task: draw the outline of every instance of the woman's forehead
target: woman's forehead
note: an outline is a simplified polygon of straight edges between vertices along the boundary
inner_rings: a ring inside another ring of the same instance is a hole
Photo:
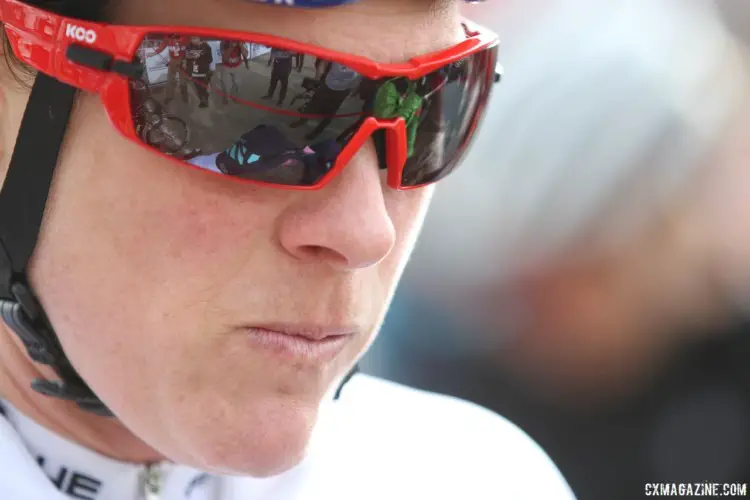
[[[400,61],[416,55],[442,49],[456,42],[460,34],[458,1],[452,0],[363,0],[339,7],[320,9],[301,9],[262,4],[249,0],[160,0],[156,2],[149,0],[129,0],[119,2],[113,13],[113,22],[120,24],[197,26],[270,34],[360,55],[385,62]]]

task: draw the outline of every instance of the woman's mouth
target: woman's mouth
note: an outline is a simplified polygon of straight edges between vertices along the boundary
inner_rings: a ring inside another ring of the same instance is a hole
[[[343,350],[345,346],[355,338],[356,330],[343,328],[329,328],[315,325],[302,327],[295,326],[275,325],[274,326],[250,327],[245,330],[248,340],[253,347],[276,357],[290,361],[298,361],[302,360],[319,364],[331,362]]]

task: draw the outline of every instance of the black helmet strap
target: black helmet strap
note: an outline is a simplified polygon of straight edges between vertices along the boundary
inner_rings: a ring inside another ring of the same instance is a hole
[[[36,245],[55,169],[77,93],[77,89],[39,72],[33,84],[4,183],[0,192],[0,316],[22,341],[32,360],[52,367],[59,376],[60,381],[34,380],[31,387],[45,395],[73,401],[81,408],[99,415],[108,416],[112,414],[75,371],[66,356],[54,331],[28,281],[27,268]]]

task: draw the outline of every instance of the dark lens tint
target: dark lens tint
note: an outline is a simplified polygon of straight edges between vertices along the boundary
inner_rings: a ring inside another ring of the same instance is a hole
[[[410,145],[409,155],[402,174],[402,185],[415,186],[436,182],[452,172],[460,163],[487,102],[494,75],[495,51],[487,51],[471,56],[428,75],[418,83],[416,94],[422,96],[419,106],[419,112],[412,122],[407,119],[407,141]]]
[[[164,34],[151,36],[143,41],[138,53],[145,70],[141,80],[132,82],[132,102],[136,132],[143,142],[160,151],[205,169],[248,179],[284,185],[315,185],[332,168],[338,155],[367,116],[386,118],[404,117],[409,131],[410,157],[402,176],[406,185],[418,185],[443,176],[456,165],[451,159],[461,150],[483,89],[473,73],[480,62],[470,58],[418,81],[399,79],[376,81],[367,79],[341,64],[306,55],[233,40],[205,39]]]
[[[312,185],[318,182],[332,167],[346,140],[355,131],[365,104],[359,92],[361,77],[348,68],[310,56],[232,40],[205,39],[170,35],[154,35],[143,41],[138,54],[145,69],[143,79],[132,84],[133,115],[139,137],[151,147],[206,169],[244,178],[285,185]]]

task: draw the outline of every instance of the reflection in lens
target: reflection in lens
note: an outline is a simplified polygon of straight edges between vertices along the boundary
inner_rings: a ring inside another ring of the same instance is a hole
[[[284,185],[315,185],[330,171],[340,153],[368,116],[384,119],[403,118],[407,125],[409,158],[403,177],[404,184],[417,185],[442,172],[463,141],[453,136],[466,133],[466,112],[473,116],[478,100],[464,97],[469,65],[445,68],[415,82],[401,78],[374,81],[363,77],[347,66],[310,55],[246,42],[170,34],[148,36],[142,43],[138,53],[144,67],[143,79],[131,85],[131,100],[136,132],[143,142],[157,150],[201,168],[245,179]]]
[[[199,167],[251,180],[290,185],[311,185],[320,181],[331,168],[346,142],[356,130],[366,104],[358,89],[363,80],[356,72],[343,65],[326,61],[312,56],[235,40],[224,40],[166,34],[150,36],[142,42],[139,53],[144,65],[144,79],[132,85],[133,116],[139,137],[148,145]],[[173,123],[164,131],[160,122]],[[183,132],[174,124],[186,124]]]
[[[459,163],[468,145],[468,140],[472,135],[484,102],[488,97],[492,82],[489,68],[494,68],[494,52],[482,52],[447,66],[429,75],[419,82],[417,93],[423,96],[416,123],[408,136],[413,145],[402,174],[402,184],[406,186],[417,186],[438,181],[452,172]]]

